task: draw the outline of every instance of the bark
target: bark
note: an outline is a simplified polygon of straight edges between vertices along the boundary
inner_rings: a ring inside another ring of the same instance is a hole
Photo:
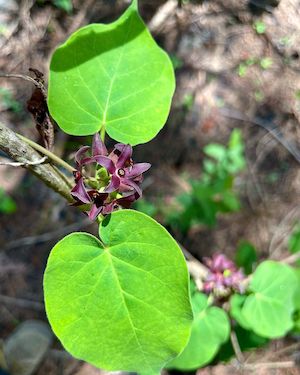
[[[0,149],[6,153],[12,159],[17,162],[25,163],[24,167],[29,170],[41,180],[50,188],[65,198],[68,202],[73,203],[74,201],[70,193],[70,188],[65,180],[59,174],[51,164],[26,165],[29,162],[36,162],[41,159],[41,155],[25,142],[17,136],[15,132],[11,130],[1,123],[0,124]]]

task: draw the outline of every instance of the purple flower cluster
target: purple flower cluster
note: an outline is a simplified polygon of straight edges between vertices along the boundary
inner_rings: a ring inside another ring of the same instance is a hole
[[[212,258],[205,258],[204,261],[209,270],[208,274],[203,284],[203,291],[208,294],[213,293],[217,297],[225,297],[229,295],[234,291],[242,293],[243,291],[243,281],[245,280],[245,276],[242,271],[238,269],[232,261],[228,259],[225,255],[221,254],[214,254]]]
[[[74,173],[75,182],[76,184],[70,193],[76,201],[75,206],[81,206],[88,215],[91,220],[95,220],[99,214],[106,215],[121,207],[125,208],[129,208],[131,204],[142,196],[141,183],[143,178],[142,174],[148,170],[152,165],[148,163],[140,163],[134,164],[132,160],[132,146],[119,143],[115,145],[113,151],[109,154],[98,133],[94,134],[91,152],[91,156],[87,156],[90,150],[90,146],[84,146],[79,149],[75,156],[76,165],[77,169]],[[86,172],[92,168],[92,176],[87,177]]]

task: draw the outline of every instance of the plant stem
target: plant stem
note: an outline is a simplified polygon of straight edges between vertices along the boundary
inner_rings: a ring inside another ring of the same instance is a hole
[[[31,140],[17,133],[16,133],[19,138],[20,138],[29,145],[36,150],[45,155],[55,163],[62,166],[64,168],[70,172],[72,173],[76,170],[73,167],[53,153],[42,146]]]
[[[103,142],[104,144],[105,140],[106,130],[104,125],[102,125],[102,127],[100,131],[100,135],[101,139]]]
[[[230,338],[231,342],[236,358],[240,365],[243,365],[245,361],[244,358],[243,354],[238,341],[235,331],[231,328]]]

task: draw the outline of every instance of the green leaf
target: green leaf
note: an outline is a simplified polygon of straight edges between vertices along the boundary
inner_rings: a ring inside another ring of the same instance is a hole
[[[300,268],[295,268],[297,269],[294,269],[295,274],[297,278],[297,288],[294,297],[294,305],[296,309],[300,311]]]
[[[256,20],[254,24],[254,28],[258,34],[264,34],[266,30],[266,26],[264,22],[260,20]]]
[[[64,238],[53,248],[48,261],[44,282],[46,312],[53,330],[67,350],[74,356],[101,368],[112,371],[118,370],[151,373],[157,372],[170,360],[178,355],[183,349],[188,341],[192,320],[192,313],[189,300],[189,279],[185,260],[177,243],[161,225],[144,214],[131,210],[117,211],[104,220],[99,229],[102,242],[90,234],[82,233],[74,233]]]
[[[4,189],[0,188],[0,213],[8,214],[12,214],[13,213],[17,210],[17,206],[15,201],[8,195],[5,193]]]
[[[257,255],[255,247],[250,243],[246,241],[243,241],[239,243],[236,255],[236,260],[235,258],[236,263],[238,266],[243,268],[246,274],[248,274],[252,273],[254,264],[257,262]]]
[[[230,299],[230,314],[233,319],[235,319],[238,324],[243,328],[247,330],[251,329],[251,327],[243,315],[242,310],[243,305],[248,296],[244,295],[234,294]]]
[[[167,119],[175,86],[174,70],[167,54],[157,46],[138,13],[136,0],[132,4],[124,14],[115,22],[107,25],[101,24],[92,24],[78,30],[61,46],[56,50],[52,58],[50,69],[48,102],[50,113],[64,132],[73,135],[90,135],[98,132],[103,126],[110,136],[117,141],[134,145],[150,141],[161,130]]]
[[[295,253],[300,251],[300,225],[298,225],[293,232],[289,238],[288,243],[288,248],[291,253]]]
[[[70,0],[53,0],[54,5],[58,8],[62,9],[68,13],[70,13],[71,12],[73,8],[72,1]]]
[[[261,336],[271,338],[276,338],[284,336],[293,326],[293,321],[292,316],[294,309],[294,296],[297,286],[297,279],[292,268],[284,264],[272,261],[265,261],[259,265],[252,277],[249,288],[252,293],[247,298],[243,306],[242,311],[243,316],[253,331]]]
[[[295,310],[296,310],[293,317],[294,321],[294,324],[293,331],[299,334],[300,330],[300,268],[295,268],[294,271],[298,281],[297,286],[296,292],[294,296],[294,302]]]
[[[271,58],[267,57],[264,57],[266,58],[261,59],[260,64],[261,67],[266,70],[266,69],[270,68],[273,64],[273,62]]]
[[[226,155],[226,149],[223,145],[214,143],[211,143],[204,147],[203,150],[205,154],[219,161],[221,161]]]
[[[206,295],[198,293],[192,296],[192,302],[194,315],[194,319],[191,336],[188,344],[182,353],[170,363],[168,363],[167,368],[183,370],[192,370],[203,366],[211,361],[218,351],[220,346],[228,339],[230,331],[230,323],[227,315],[221,308],[208,306],[207,296]]]

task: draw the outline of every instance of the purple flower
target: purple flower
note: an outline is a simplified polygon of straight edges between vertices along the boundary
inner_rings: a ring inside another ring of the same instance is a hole
[[[142,174],[151,168],[151,164],[147,163],[141,163],[133,164],[131,157],[132,157],[132,147],[129,145],[119,144],[121,143],[115,145],[113,152],[109,155],[109,159],[113,162],[108,171],[111,175],[111,181],[109,185],[105,190],[105,191],[110,193],[118,190],[120,192],[132,191],[133,189],[141,198],[142,194],[142,191],[139,186],[142,181]]]
[[[242,284],[245,278],[243,272],[236,267],[234,263],[230,260],[223,254],[214,254],[212,258],[205,258],[204,261],[209,269],[207,276],[203,284],[203,291],[208,294],[213,293],[217,297],[221,297],[223,298],[228,296],[234,291],[243,292],[243,288]]]
[[[142,174],[148,170],[152,165],[148,163],[140,163],[134,164],[132,158],[132,146],[119,143],[116,144],[112,152],[109,154],[98,133],[94,135],[90,157],[88,154],[90,147],[86,146],[81,147],[76,153],[75,158],[77,169],[74,173],[75,185],[71,192],[72,195],[76,201],[75,205],[87,205],[87,212],[92,221],[100,214],[106,215],[120,207],[129,208],[131,204],[142,196],[142,191],[140,186],[143,179]],[[94,176],[86,177],[86,166],[94,166]]]

